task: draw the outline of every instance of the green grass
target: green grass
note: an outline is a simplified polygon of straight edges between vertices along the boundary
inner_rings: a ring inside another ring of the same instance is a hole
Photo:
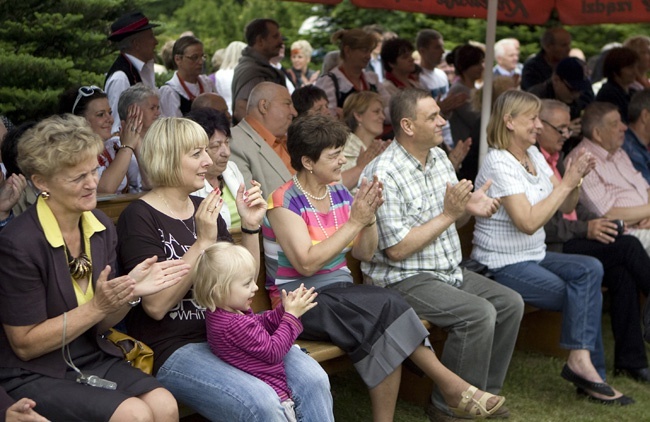
[[[507,397],[506,405],[512,414],[508,421],[515,422],[531,421],[540,422],[642,421],[650,421],[650,385],[643,385],[625,377],[613,377],[613,343],[608,314],[603,317],[603,331],[607,358],[608,380],[614,387],[635,399],[636,403],[629,406],[606,406],[590,402],[583,398],[577,398],[573,386],[559,377],[564,362],[559,359],[536,354],[515,351],[502,394]],[[372,420],[368,392],[358,375],[353,370],[331,376],[331,381],[334,398],[334,411],[337,422],[359,422]],[[423,408],[399,399],[395,416],[395,422],[424,422],[428,421]]]

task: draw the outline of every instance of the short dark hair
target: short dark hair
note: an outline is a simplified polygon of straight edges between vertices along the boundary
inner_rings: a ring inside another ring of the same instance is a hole
[[[327,95],[324,90],[313,85],[306,85],[297,89],[292,93],[291,97],[294,107],[298,113],[299,116],[307,113],[313,106],[316,101],[323,99],[328,100]]]
[[[399,56],[406,53],[412,53],[414,50],[413,44],[408,40],[401,38],[394,38],[383,42],[380,55],[383,67],[387,71],[392,71],[392,65],[396,63]]]
[[[306,156],[314,162],[317,162],[323,150],[327,148],[335,148],[342,147],[345,143],[349,134],[349,130],[347,126],[341,122],[325,116],[318,115],[310,116],[306,115],[294,119],[288,129],[287,138],[287,148],[291,161],[291,166],[297,171],[301,171],[304,167],[302,163],[302,157]]]
[[[593,132],[595,128],[599,127],[603,121],[604,116],[614,111],[619,111],[618,107],[612,103],[595,101],[589,104],[584,110],[582,121],[582,131],[584,136],[593,140]]]
[[[632,97],[630,102],[628,106],[628,121],[632,123],[636,122],[640,117],[643,110],[647,110],[650,111],[650,89],[645,89],[635,93]]]
[[[225,114],[212,108],[202,107],[190,111],[185,117],[199,124],[205,131],[209,139],[213,136],[216,131],[223,132],[229,139],[231,136],[230,122]]]
[[[279,24],[275,20],[268,18],[259,18],[251,21],[246,25],[244,34],[247,45],[251,47],[255,44],[258,36],[260,36],[263,38],[267,37],[269,32],[268,24],[272,24],[279,28]]]
[[[415,114],[418,100],[431,97],[431,93],[427,90],[416,88],[406,88],[408,89],[401,90],[390,99],[390,114],[393,130],[396,135],[400,134],[402,130],[399,122],[404,118],[415,119]]]
[[[630,66],[636,65],[639,60],[639,56],[637,52],[627,47],[618,47],[609,50],[606,54],[603,64],[603,76],[609,80],[620,74],[621,69]]]
[[[430,44],[430,43],[436,40],[442,39],[442,34],[436,30],[430,29],[424,29],[419,31],[416,38],[416,49],[427,48]]]
[[[14,174],[23,174],[17,163],[18,149],[18,145],[24,133],[35,126],[37,122],[31,121],[30,122],[26,122],[14,128],[7,132],[0,147],[0,154],[6,170],[6,178]]]
[[[481,48],[468,44],[456,46],[447,56],[446,60],[448,64],[454,65],[454,67],[456,74],[461,75],[472,66],[481,63],[485,57],[485,53]]]
[[[178,69],[175,61],[175,56],[180,55],[182,56],[187,48],[193,45],[199,45],[203,46],[203,44],[198,38],[194,36],[188,35],[189,36],[184,36],[175,41],[173,45],[172,52],[172,59],[171,63],[174,69]]]

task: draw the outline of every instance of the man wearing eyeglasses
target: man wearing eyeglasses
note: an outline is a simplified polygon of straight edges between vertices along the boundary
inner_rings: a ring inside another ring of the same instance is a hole
[[[158,42],[151,29],[160,25],[150,23],[141,12],[132,12],[117,19],[111,26],[111,32],[108,39],[117,44],[120,54],[116,59],[107,73],[105,84],[105,91],[108,96],[111,109],[115,112],[118,108],[118,103],[121,93],[131,86],[141,82],[152,88],[156,88],[155,82],[154,67],[155,48]],[[112,130],[113,134],[120,130],[120,119],[115,119]]]
[[[160,103],[162,115],[166,117],[182,117],[190,111],[194,100],[201,94],[217,92],[214,82],[207,76],[203,74],[203,66],[206,59],[203,43],[197,38],[191,35],[181,37],[175,42],[172,50],[174,65],[176,70],[172,78],[160,88]]]
[[[255,86],[262,82],[267,81],[286,86],[286,78],[283,72],[270,65],[270,60],[279,54],[284,42],[277,22],[271,19],[255,19],[248,23],[245,29],[245,35],[247,47],[242,51],[242,55],[234,71],[234,77],[232,83],[232,105],[234,122],[236,123],[243,119],[246,113],[248,97]]]
[[[600,260],[604,269],[603,286],[607,287],[610,295],[610,311],[615,341],[615,375],[625,375],[644,383],[650,382],[650,374],[640,324],[639,289],[646,295],[650,289],[650,277],[647,272],[650,267],[650,259],[639,240],[633,236],[620,234],[616,223],[579,206],[577,215],[575,210],[567,215],[558,210],[544,227],[548,251],[592,256]],[[564,169],[562,158],[562,146],[571,134],[569,109],[567,105],[557,100],[543,100],[540,115],[543,127],[537,136],[538,144],[542,153],[557,178],[561,180]]]
[[[561,101],[569,106],[571,121],[570,128],[575,136],[580,135],[581,129],[581,121],[580,116],[585,107],[594,100],[594,96],[590,81],[586,76],[584,64],[578,59],[573,57],[569,57],[560,61],[549,79],[543,83],[539,84],[528,89],[528,91],[542,99],[553,99]]]

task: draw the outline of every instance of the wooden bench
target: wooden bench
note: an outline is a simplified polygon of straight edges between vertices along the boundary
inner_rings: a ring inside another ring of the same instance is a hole
[[[563,358],[567,356],[567,351],[559,348],[559,342],[561,327],[561,313],[546,311],[526,305],[524,317],[522,321],[516,347],[521,350],[532,351]],[[353,367],[343,350],[329,342],[321,342],[300,340],[296,342],[330,374]],[[416,404],[424,405],[428,402],[433,386],[432,381],[405,369],[400,389],[400,397]],[[142,194],[130,194],[126,195],[112,195],[98,199],[97,207],[103,211],[116,223],[121,211],[132,201],[139,198]],[[263,251],[260,247],[261,252],[259,273],[257,282],[259,289],[254,298],[252,307],[257,313],[271,308],[271,303],[265,289],[265,268]],[[423,324],[430,334],[429,338],[436,352],[440,356],[448,333],[424,320]],[[472,244],[473,220],[458,230],[464,258],[470,255]],[[361,283],[363,278],[360,268],[360,262],[348,254],[347,259],[355,283]],[[236,243],[241,243],[241,230],[232,229],[231,233]]]

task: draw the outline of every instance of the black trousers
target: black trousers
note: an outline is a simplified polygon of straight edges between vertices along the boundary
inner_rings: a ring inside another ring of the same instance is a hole
[[[638,290],[647,295],[650,290],[650,258],[637,238],[629,235],[622,235],[617,237],[616,242],[606,245],[595,240],[583,239],[574,239],[564,243],[563,253],[587,255],[594,257],[601,261],[604,268],[603,286],[607,287],[610,295],[611,303],[610,309],[613,335],[615,342],[615,368],[639,369],[648,367],[640,320],[641,320]]]

